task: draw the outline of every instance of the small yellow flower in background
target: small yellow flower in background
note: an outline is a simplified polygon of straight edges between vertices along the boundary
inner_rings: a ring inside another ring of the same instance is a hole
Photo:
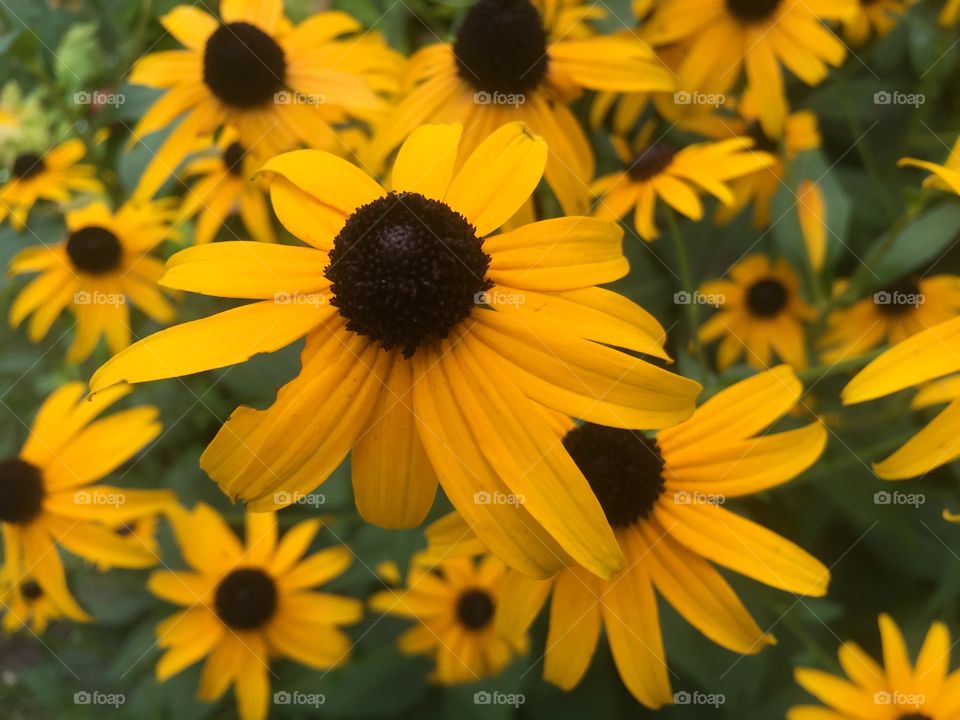
[[[658,61],[647,45],[633,35],[600,36],[592,34],[582,20],[596,15],[597,4],[576,0],[477,0],[466,14],[453,43],[433,45],[417,51],[409,61],[405,85],[409,91],[377,132],[364,158],[376,167],[421,124],[462,122],[464,153],[473,152],[492,130],[510,121],[522,121],[551,148],[545,177],[567,215],[586,212],[589,196],[587,187],[594,174],[594,155],[587,137],[567,105],[586,89],[616,92],[673,91],[673,77]]]
[[[739,138],[717,142],[704,142],[677,149],[665,141],[656,141],[650,144],[642,142],[633,148],[622,138],[613,138],[615,149],[626,170],[603,176],[592,183],[591,190],[599,196],[593,211],[593,216],[616,222],[634,208],[634,227],[642,238],[649,241],[660,236],[654,217],[657,200],[661,199],[679,213],[696,222],[703,217],[703,208],[699,195],[708,192],[727,205],[734,204],[734,196],[727,182],[774,165],[775,159],[770,153],[754,151],[752,138]]]
[[[159,556],[141,543],[130,543],[115,533],[112,527],[167,510],[176,498],[169,490],[139,490],[94,483],[123,464],[158,436],[161,429],[156,408],[141,406],[116,412],[105,418],[96,419],[104,410],[129,393],[130,388],[115,388],[87,400],[83,383],[68,383],[51,394],[39,409],[28,439],[17,456],[0,461],[0,520],[4,550],[4,576],[9,583],[20,584],[28,573],[62,614],[74,620],[89,620],[68,590],[57,545],[102,567],[146,568],[155,565]]]
[[[960,312],[960,275],[935,275],[926,277],[906,276],[847,308],[834,311],[828,318],[828,328],[822,339],[822,357],[828,362],[835,362],[854,357],[886,342],[895,344],[913,335],[957,316]]]
[[[804,323],[814,319],[814,310],[801,299],[798,277],[792,267],[783,258],[772,261],[764,254],[754,254],[744,258],[729,270],[730,280],[710,281],[702,284],[699,291],[702,300],[716,307],[717,311],[699,330],[701,342],[709,343],[722,338],[717,354],[717,367],[721,371],[733,365],[742,355],[749,366],[762,370],[770,367],[776,357],[797,369],[803,369],[807,364]]]
[[[960,137],[958,137],[945,162],[940,164],[909,157],[900,159],[897,163],[899,167],[914,167],[926,170],[932,174],[923,180],[922,186],[926,188],[933,188],[950,192],[960,195]]]
[[[35,635],[42,635],[50,622],[60,619],[64,614],[55,602],[46,594],[41,586],[26,573],[19,578],[8,579],[4,578],[0,579],[0,601],[3,607],[3,629],[8,632],[13,632],[26,627]],[[73,617],[72,620],[82,620],[86,618]]]
[[[501,672],[517,654],[527,652],[527,640],[525,630],[503,636],[497,632],[494,620],[501,603],[503,581],[507,571],[506,566],[494,556],[486,555],[476,560],[468,557],[449,558],[432,567],[414,561],[408,574],[406,587],[378,592],[369,601],[373,610],[419,621],[416,626],[404,632],[397,641],[400,650],[409,655],[426,654],[434,656],[436,664],[431,680],[444,684],[471,682]]]
[[[944,378],[960,371],[960,316],[934,326],[910,337],[887,350],[858,373],[843,390],[841,396],[844,404],[856,404],[888,395],[901,390]],[[879,477],[890,480],[900,480],[919,476],[960,457],[960,398],[952,400],[935,418],[889,457],[872,467]]]
[[[156,626],[157,644],[164,652],[156,667],[156,677],[162,682],[204,658],[197,698],[210,702],[219,699],[233,684],[240,720],[261,720],[267,717],[270,700],[270,658],[284,657],[316,669],[330,669],[347,661],[353,643],[341,627],[359,622],[364,608],[359,600],[314,590],[342,574],[350,565],[353,555],[342,545],[306,554],[322,523],[314,519],[299,523],[279,537],[274,513],[245,513],[246,541],[243,545],[221,516],[210,507],[199,503],[191,512],[177,507],[170,515],[178,545],[191,571],[156,570],[148,580],[148,589],[157,596],[185,608]]]
[[[164,94],[140,120],[134,130],[134,141],[164,128],[183,113],[185,117],[167,138],[143,174],[136,192],[139,199],[151,198],[203,134],[211,134],[225,125],[234,125],[245,148],[254,149],[268,157],[301,145],[326,149],[340,148],[333,125],[351,119],[366,119],[385,112],[387,106],[378,93],[396,91],[396,69],[402,60],[374,33],[361,33],[361,24],[344,12],[322,12],[295,26],[284,16],[282,0],[226,0],[220,3],[220,19],[192,5],[179,5],[161,18],[161,23],[186,49],[151,53],[140,60],[130,74],[131,83],[165,90]]]
[[[853,15],[842,19],[842,25],[845,38],[853,45],[863,45],[873,36],[882,37],[888,34],[915,0],[859,0],[858,11]]]
[[[68,203],[76,193],[101,193],[104,187],[96,177],[96,167],[78,163],[87,151],[81,139],[72,139],[57,146],[43,154],[24,152],[16,156],[10,169],[10,179],[0,187],[0,222],[8,218],[15,229],[20,230],[24,228],[29,212],[39,199],[59,203]]]
[[[267,186],[263,180],[253,176],[268,158],[258,156],[256,152],[251,152],[241,144],[235,131],[227,127],[212,148],[213,152],[204,154],[188,163],[180,174],[184,178],[196,178],[194,183],[186,192],[179,214],[179,222],[197,214],[195,244],[210,243],[230,215],[238,212],[251,238],[261,242],[276,242],[277,238],[266,198]]]
[[[715,565],[724,567],[774,587],[799,595],[824,596],[830,576],[829,570],[802,549],[761,526],[722,507],[732,498],[765,491],[790,481],[815,463],[825,448],[827,433],[821,422],[773,434],[768,429],[793,408],[801,397],[802,386],[789,366],[781,366],[735,384],[707,401],[684,423],[659,431],[652,440],[640,433],[588,424],[566,430],[562,441],[587,478],[616,534],[627,561],[626,569],[605,583],[575,565],[544,581],[512,571],[508,574],[498,615],[498,628],[510,638],[525,632],[552,593],[549,631],[546,642],[544,678],[568,691],[579,684],[591,662],[603,626],[621,679],[636,699],[652,709],[671,702],[672,696],[655,595],[659,594],[706,637],[738,654],[755,654],[775,639],[760,629]],[[477,539],[454,513],[429,526],[427,558],[474,551]]]
[[[159,516],[155,514],[139,517],[127,522],[110,523],[110,528],[116,536],[120,538],[122,542],[135,548],[139,548],[159,557],[160,553],[159,545],[156,538],[156,534]],[[96,563],[100,570],[109,570],[109,563]]]
[[[726,93],[736,84],[744,69],[749,92],[756,97],[760,124],[767,135],[778,138],[789,110],[784,83],[784,68],[808,85],[817,85],[826,78],[830,66],[840,66],[846,55],[846,47],[822,21],[839,20],[856,15],[859,0],[667,0],[663,0],[654,14],[646,37],[655,45],[687,41],[688,53],[679,71],[679,90],[689,92]]]
[[[805,180],[798,185],[796,202],[798,215],[802,234],[811,266],[815,272],[819,272],[823,267],[827,252],[827,236],[828,230],[826,209],[823,194],[815,181]]]
[[[40,342],[63,309],[68,308],[75,315],[77,328],[66,359],[79,363],[93,352],[102,336],[115,354],[130,344],[130,303],[159,323],[168,324],[175,315],[174,309],[156,284],[163,272],[163,262],[148,253],[163,240],[171,238],[175,209],[171,200],[152,203],[126,203],[113,213],[105,203],[97,202],[67,213],[65,218],[68,234],[66,240],[54,244],[25,248],[10,261],[10,274],[41,273],[21,291],[11,307],[9,321],[16,328],[32,313],[27,332],[30,341]]]
[[[945,0],[944,6],[938,19],[939,22],[942,26],[947,27],[954,25],[960,15],[960,0]]]
[[[878,617],[882,647],[882,665],[876,661],[854,642],[844,642],[837,656],[845,677],[811,668],[796,668],[795,675],[796,682],[826,706],[808,705],[792,707],[787,714],[787,720],[828,720],[846,718],[862,720],[953,720],[960,715],[960,671],[950,672],[951,639],[945,623],[936,622],[931,625],[914,664],[902,633],[890,616],[882,614]]]
[[[98,370],[91,382],[95,392],[121,382],[142,382],[229,366],[307,337],[299,376],[282,388],[270,409],[238,408],[202,455],[201,465],[230,497],[246,499],[255,510],[275,509],[323,483],[352,450],[351,471],[357,509],[368,522],[391,528],[416,526],[428,515],[439,482],[453,504],[505,563],[545,577],[574,560],[606,578],[621,566],[623,556],[585,479],[542,422],[543,407],[595,422],[637,428],[658,428],[684,420],[693,410],[699,384],[608,346],[627,348],[665,360],[664,331],[652,316],[622,296],[595,286],[620,278],[629,270],[618,225],[588,217],[563,217],[496,233],[535,191],[547,161],[547,145],[518,122],[496,131],[461,163],[461,126],[423,126],[411,135],[399,152],[388,191],[344,158],[305,149],[269,161],[272,204],[282,224],[308,246],[229,242],[192,247],[171,258],[164,285],[212,295],[259,300],[207,318],[161,331],[128,348]],[[527,499],[520,508],[476,502],[476,493],[521,493]]]

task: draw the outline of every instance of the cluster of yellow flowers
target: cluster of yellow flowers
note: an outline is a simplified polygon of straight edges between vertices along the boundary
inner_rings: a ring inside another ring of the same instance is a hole
[[[718,567],[798,596],[825,596],[831,571],[808,552],[723,504],[791,481],[819,460],[831,431],[802,401],[811,322],[826,325],[816,344],[817,362],[865,367],[843,391],[844,403],[859,403],[928,381],[916,406],[951,402],[929,425],[875,469],[883,479],[913,478],[960,456],[960,277],[910,277],[852,303],[841,288],[817,308],[803,299],[798,273],[786,260],[748,254],[722,278],[684,288],[677,303],[717,309],[693,334],[696,355],[718,340],[714,368],[721,372],[741,360],[757,372],[696,402],[702,385],[668,369],[667,332],[649,312],[604,286],[629,274],[620,222],[633,208],[635,233],[648,242],[659,237],[655,216],[703,221],[705,195],[717,199],[719,224],[751,205],[758,228],[771,223],[771,200],[796,155],[820,144],[815,115],[789,106],[783,73],[815,86],[845,59],[846,46],[889,31],[909,2],[898,0],[667,0],[634,2],[639,26],[608,36],[595,30],[602,8],[579,0],[476,0],[450,43],[437,42],[404,58],[346,12],[324,11],[294,25],[279,0],[222,0],[218,18],[195,6],[179,5],[161,20],[182,48],[151,53],[137,61],[129,80],[163,92],[133,130],[132,143],[171,126],[130,197],[112,209],[79,139],[18,156],[0,193],[0,217],[22,230],[38,201],[63,206],[67,237],[23,250],[10,262],[10,274],[37,274],[12,303],[10,322],[37,343],[65,309],[77,320],[67,360],[81,362],[104,340],[112,357],[88,381],[61,386],[41,405],[20,454],[0,462],[5,627],[42,631],[50,619],[91,620],[69,590],[58,547],[105,568],[152,568],[160,561],[154,531],[161,516],[170,522],[189,571],[156,570],[148,590],[182,609],[157,626],[160,681],[204,659],[198,697],[212,702],[234,685],[240,718],[261,719],[269,713],[271,657],[328,670],[348,660],[353,641],[341,628],[363,618],[363,601],[316,590],[348,568],[353,556],[343,544],[310,553],[320,520],[300,522],[278,538],[277,512],[310,496],[348,457],[357,512],[383,528],[411,528],[427,520],[439,486],[455,510],[426,527],[427,549],[411,558],[404,583],[396,568],[384,568],[368,609],[418,620],[398,641],[403,652],[433,654],[438,682],[463,682],[498,672],[527,649],[527,631],[552,593],[543,677],[567,690],[583,679],[603,627],[622,682],[639,702],[653,709],[674,701],[656,605],[659,595],[710,640],[739,654],[754,654],[776,640],[754,620]],[[99,417],[140,383],[227,367],[304,340],[300,370],[268,408],[237,407],[201,456],[200,465],[230,499],[245,503],[246,542],[207,504],[184,509],[169,490],[108,486],[99,481],[162,437],[157,409],[142,405]],[[851,644],[839,656],[850,683],[804,668],[799,683],[837,711],[796,707],[790,718],[946,718],[960,714],[960,677],[947,674],[948,631],[934,624],[914,670],[895,625],[882,616],[885,670]],[[795,203],[811,272],[818,273],[831,246],[825,217],[831,199],[809,182]],[[598,178],[592,144],[569,105],[589,90],[596,124],[612,114],[612,144],[624,169]],[[172,326],[181,291],[244,301],[214,315]],[[649,125],[630,141],[626,132],[648,111],[704,139],[680,148],[669,144]],[[960,194],[960,145],[945,166],[905,159],[934,173],[928,185]],[[132,340],[130,305],[167,328]],[[223,236],[236,213],[252,241]],[[164,242],[190,243],[164,263],[156,254]],[[895,716],[897,692],[925,699]],[[894,698],[873,715],[875,693]],[[553,217],[534,199],[555,199]]]

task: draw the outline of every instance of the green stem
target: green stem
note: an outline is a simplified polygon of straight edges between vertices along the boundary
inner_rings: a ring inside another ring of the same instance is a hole
[[[710,378],[710,373],[699,337],[699,307],[696,301],[696,295],[698,288],[694,281],[685,243],[674,213],[671,209],[667,208],[665,213],[670,234],[677,257],[681,284],[683,291],[687,294],[689,301],[686,305],[686,312],[691,338],[692,352],[698,361],[704,381]]]

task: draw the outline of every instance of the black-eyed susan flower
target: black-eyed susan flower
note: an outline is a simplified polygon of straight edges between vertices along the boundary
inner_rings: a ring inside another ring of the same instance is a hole
[[[177,507],[170,515],[176,538],[190,571],[155,570],[147,586],[157,596],[184,608],[156,626],[157,644],[164,652],[156,666],[156,677],[162,682],[203,659],[198,698],[210,702],[218,700],[233,684],[240,720],[262,720],[267,717],[270,700],[270,658],[284,657],[316,669],[330,669],[348,660],[352,642],[341,627],[359,622],[364,608],[359,600],[315,590],[319,586],[341,575],[353,559],[347,547],[336,546],[305,555],[321,526],[317,519],[298,523],[279,538],[274,513],[246,513],[246,544],[242,543],[219,514],[210,507],[199,503],[191,512]]]
[[[858,9],[856,13],[843,19],[842,25],[845,38],[852,44],[861,45],[867,42],[872,36],[881,37],[886,35],[894,28],[913,0],[858,0]]]
[[[747,256],[729,270],[729,279],[705,282],[700,288],[700,293],[717,307],[717,311],[699,330],[701,342],[708,343],[721,339],[717,354],[717,367],[723,371],[743,356],[749,366],[759,369],[769,368],[776,357],[799,370],[807,366],[804,323],[813,319],[814,311],[801,297],[798,277],[792,267],[783,258],[772,261],[760,253]]]
[[[210,151],[189,162],[181,173],[184,178],[194,178],[194,182],[186,192],[179,216],[181,220],[197,215],[195,238],[196,245],[211,242],[227,218],[238,213],[251,238],[263,242],[276,242],[276,235],[266,196],[266,186],[262,179],[255,178],[254,174],[266,160],[243,146],[235,132],[228,128],[224,130]]]
[[[826,591],[830,571],[801,548],[723,506],[728,500],[776,487],[798,476],[819,458],[827,441],[826,431],[819,421],[797,429],[771,433],[769,428],[795,406],[803,387],[789,366],[781,366],[738,383],[707,400],[685,423],[659,431],[653,439],[632,431],[587,424],[567,430],[562,441],[587,478],[615,532],[627,560],[626,569],[605,583],[576,566],[564,569],[550,580],[539,580],[511,571],[506,580],[497,622],[501,632],[515,637],[530,625],[552,592],[549,629],[546,643],[544,678],[567,690],[580,682],[593,657],[600,630],[604,627],[620,677],[636,699],[652,709],[671,702],[671,691],[656,601],[657,592],[706,637],[736,653],[755,654],[775,639],[760,629],[715,565],[727,568],[771,586],[801,595],[822,596]],[[454,514],[430,526],[428,536],[433,554],[458,555],[476,539]]]
[[[164,128],[180,115],[186,115],[165,141],[142,175],[137,191],[140,197],[151,197],[192,148],[198,136],[210,134],[226,124],[235,126],[244,149],[256,149],[268,157],[300,145],[329,149],[339,146],[332,125],[353,118],[367,118],[386,109],[378,92],[396,90],[395,68],[400,61],[376,33],[356,34],[362,26],[344,12],[322,12],[295,26],[284,16],[282,0],[228,0],[221,3],[219,19],[192,5],[179,5],[160,19],[165,29],[187,49],[152,53],[141,59],[131,71],[130,82],[163,90],[164,94],[138,122],[133,137],[142,137]]]
[[[619,295],[593,286],[620,278],[628,271],[619,226],[589,217],[563,217],[495,233],[533,193],[546,165],[547,145],[517,122],[497,130],[464,161],[459,163],[460,125],[420,127],[403,145],[393,168],[390,193],[349,162],[325,152],[304,150],[282,155],[268,162],[273,205],[283,225],[310,247],[229,242],[191,248],[172,257],[164,285],[213,295],[260,300],[208,318],[164,330],[133,345],[100,369],[91,382],[95,391],[123,382],[140,382],[228,366],[307,337],[300,375],[281,389],[271,409],[239,408],[200,458],[203,467],[225,492],[261,511],[284,505],[323,482],[352,449],[351,469],[357,508],[368,521],[391,528],[419,524],[432,506],[438,479],[451,501],[501,559],[534,575],[548,575],[573,559],[605,578],[621,566],[621,554],[584,477],[542,423],[540,405],[594,422],[637,428],[663,427],[690,415],[700,385],[607,346],[621,347],[663,358],[663,330],[649,314]],[[475,502],[478,492],[524,495],[525,503],[511,506]]]
[[[647,36],[653,44],[687,42],[687,57],[680,67],[678,85],[682,90],[726,93],[735,85],[745,70],[748,91],[756,97],[760,124],[770,137],[779,137],[789,109],[785,89],[784,68],[808,85],[817,85],[826,78],[830,66],[839,66],[847,55],[845,46],[822,21],[852,18],[858,10],[858,0],[664,0],[655,11]]]
[[[949,630],[943,622],[935,622],[930,626],[915,663],[911,662],[908,647],[900,630],[890,615],[880,614],[879,621],[883,662],[879,663],[854,642],[843,642],[837,657],[844,674],[839,676],[815,668],[797,668],[794,673],[797,683],[824,705],[795,706],[788,711],[787,720],[951,720],[960,716],[960,671],[950,672],[951,643]]]
[[[844,404],[854,404],[882,397],[904,389],[944,378],[960,371],[960,318],[954,318],[918,333],[890,348],[860,371],[843,390],[841,396]],[[879,477],[890,480],[900,480],[919,476],[960,457],[960,399],[954,399],[935,418],[889,457],[873,466],[874,471]]]
[[[957,316],[960,312],[960,276],[944,274],[924,277],[906,276],[847,308],[835,311],[828,318],[828,329],[822,340],[824,348],[822,355],[827,362],[834,362],[851,358],[886,342],[895,344],[919,332]]]
[[[155,555],[159,557],[160,551],[156,536],[157,526],[159,519],[159,515],[145,515],[130,521],[116,522],[110,525],[110,529],[123,542],[141,550]],[[99,570],[106,570],[110,568],[110,561],[101,561],[96,564]]]
[[[23,628],[28,628],[34,634],[38,636],[43,634],[50,622],[58,620],[64,616],[55,602],[46,594],[41,586],[28,575],[23,575],[19,578],[0,579],[0,602],[3,608],[3,629],[8,632],[13,632]]]
[[[636,92],[673,89],[673,76],[660,65],[650,49],[635,36],[601,36],[587,33],[585,23],[573,23],[578,32],[570,32],[571,20],[598,8],[581,0],[478,0],[468,11],[453,43],[438,44],[422,49],[411,58],[405,80],[407,94],[375,135],[367,153],[368,162],[376,166],[421,124],[428,122],[461,122],[464,127],[464,149],[469,153],[494,129],[509,121],[521,121],[546,140],[550,153],[545,176],[566,214],[584,213],[589,197],[587,186],[594,173],[594,157],[589,141],[567,105],[585,89],[619,92]]]
[[[23,152],[15,157],[10,168],[8,181],[0,187],[0,222],[8,218],[15,229],[19,230],[24,227],[29,213],[39,199],[59,203],[66,203],[79,193],[100,193],[104,186],[95,178],[96,170],[93,166],[79,163],[86,151],[83,141],[73,138],[43,153]]]
[[[398,639],[399,650],[409,655],[426,654],[435,657],[435,668],[430,679],[443,684],[472,682],[501,672],[517,654],[527,652],[526,630],[504,636],[496,631],[495,616],[501,603],[501,589],[507,568],[497,557],[488,554],[476,560],[466,557],[448,558],[433,566],[413,563],[409,572],[406,587],[381,591],[371,598],[370,605],[373,610],[416,620],[418,624],[404,632]]]
[[[0,519],[4,548],[4,578],[13,583],[25,582],[28,573],[61,614],[75,620],[89,620],[68,590],[57,546],[104,567],[146,568],[155,565],[159,556],[145,547],[126,543],[110,527],[166,510],[176,498],[167,490],[136,490],[97,483],[157,437],[161,429],[156,408],[141,406],[116,412],[105,418],[96,419],[102,412],[129,392],[129,388],[113,388],[91,400],[84,399],[86,388],[82,383],[68,383],[50,395],[39,409],[28,438],[18,455],[0,461]]]
[[[148,253],[163,240],[172,236],[171,224],[176,213],[173,205],[166,201],[154,203],[126,203],[113,213],[105,203],[97,202],[66,213],[67,238],[59,243],[25,248],[10,261],[10,274],[40,273],[19,294],[11,306],[9,321],[16,328],[32,313],[26,332],[31,342],[40,342],[62,310],[69,309],[76,319],[76,331],[66,359],[77,363],[89,356],[103,336],[112,353],[118,352],[131,343],[130,308],[132,304],[158,323],[168,323],[174,318],[174,308],[156,285],[163,271],[163,262]]]
[[[614,138],[614,148],[626,169],[598,178],[590,188],[599,197],[593,211],[594,216],[614,221],[621,219],[632,209],[635,229],[644,240],[652,240],[660,235],[654,218],[657,201],[661,199],[679,213],[695,221],[703,218],[703,207],[699,196],[704,193],[712,194],[725,204],[733,204],[734,198],[728,182],[770,166],[776,161],[770,153],[753,151],[753,139],[745,137],[723,141],[698,143],[678,149],[663,140],[640,144],[632,148],[621,138]]]

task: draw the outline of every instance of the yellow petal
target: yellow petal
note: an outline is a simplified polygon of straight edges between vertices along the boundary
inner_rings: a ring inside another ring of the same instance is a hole
[[[462,128],[458,122],[450,125],[424,125],[414,131],[402,145],[397,155],[392,172],[391,187],[395,192],[415,192],[432,199],[443,200],[453,177]]]

